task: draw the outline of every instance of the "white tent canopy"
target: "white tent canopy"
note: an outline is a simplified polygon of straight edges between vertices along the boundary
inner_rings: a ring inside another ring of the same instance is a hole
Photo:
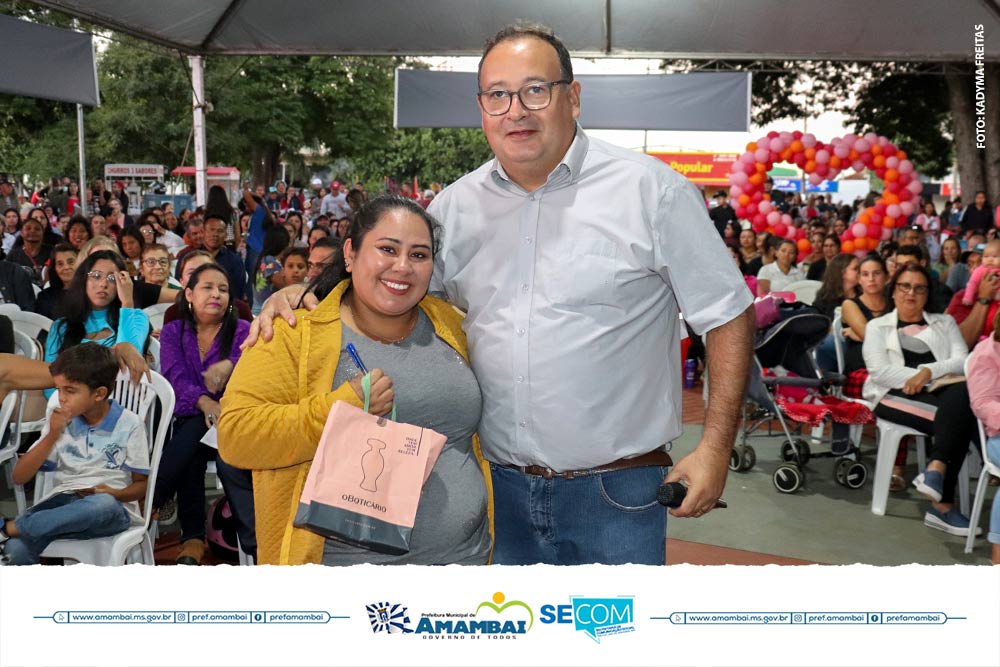
[[[742,59],[831,59],[948,62],[972,61],[974,54],[974,26],[983,25],[986,59],[1000,61],[1000,0],[608,0],[324,0],[173,0],[164,3],[145,0],[34,0],[34,4],[56,10],[193,55],[230,54],[478,54],[485,39],[506,24],[522,18],[551,26],[576,56],[699,57]]]

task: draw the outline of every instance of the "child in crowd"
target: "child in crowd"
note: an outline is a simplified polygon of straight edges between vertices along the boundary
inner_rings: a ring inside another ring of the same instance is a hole
[[[993,334],[984,339],[976,346],[971,356],[967,381],[972,409],[976,415],[983,423],[987,436],[987,454],[990,461],[1000,465],[1000,311],[994,319]],[[992,506],[988,539],[992,547],[991,557],[993,565],[1000,565],[1000,494],[995,494]]]
[[[1000,240],[992,240],[986,244],[982,254],[981,264],[972,273],[963,296],[962,303],[967,306],[971,306],[975,302],[979,286],[985,276],[991,273],[1000,274]]]
[[[303,247],[294,247],[286,249],[279,258],[284,286],[304,283],[308,269],[308,249]]]
[[[42,553],[52,541],[60,539],[88,539],[114,535],[142,521],[137,501],[145,496],[149,471],[149,452],[143,424],[137,416],[109,398],[119,370],[112,352],[103,346],[83,344],[63,350],[49,368],[59,395],[59,405],[49,415],[41,437],[18,461],[13,472],[14,483],[25,484],[40,470],[54,473],[52,490],[23,515],[11,520],[0,517],[0,564],[26,565],[38,563]]]

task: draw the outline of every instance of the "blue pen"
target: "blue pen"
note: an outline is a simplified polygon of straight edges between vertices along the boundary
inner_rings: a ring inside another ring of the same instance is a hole
[[[348,353],[358,368],[363,374],[367,374],[368,372],[360,357],[354,344],[349,342],[346,348]]]

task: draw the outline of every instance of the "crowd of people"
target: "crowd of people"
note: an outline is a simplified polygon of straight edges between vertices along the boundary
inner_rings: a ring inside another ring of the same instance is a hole
[[[984,192],[976,193],[973,204],[963,207],[960,199],[945,202],[941,214],[929,199],[875,252],[842,253],[840,236],[878,193],[846,205],[835,205],[822,195],[772,194],[792,217],[796,228],[806,229],[810,248],[804,251],[793,241],[767,233],[755,234],[749,223],[737,220],[722,191],[709,214],[751,289],[759,297],[781,292],[805,279],[821,282],[811,307],[840,325],[815,352],[818,365],[824,370],[847,373],[846,395],[867,400],[877,416],[933,436],[928,466],[911,482],[931,503],[923,521],[929,526],[958,536],[968,536],[970,521],[953,506],[958,473],[972,444],[979,443],[975,416],[987,421],[997,376],[987,383],[983,367],[1000,338],[996,330],[1000,316],[1000,206],[991,207]],[[904,472],[908,444],[904,441],[897,454],[890,490],[906,491]],[[995,526],[990,530],[994,562],[1000,562],[1000,537]],[[973,348],[969,382],[964,381],[964,363]],[[843,340],[843,361],[837,362],[835,335]],[[996,435],[996,429],[987,425],[987,434]]]
[[[719,506],[750,366],[755,296],[782,291],[797,279],[823,280],[816,307],[831,315],[840,307],[852,365],[867,373],[862,393],[885,416],[935,436],[929,464],[914,483],[933,503],[925,522],[956,535],[971,528],[953,506],[955,479],[980,415],[996,437],[997,290],[1000,256],[993,215],[984,200],[942,218],[928,205],[883,252],[861,257],[840,253],[840,238],[860,206],[838,208],[820,196],[805,202],[770,191],[773,202],[808,229],[813,248],[805,254],[792,242],[745,228],[721,196],[710,211],[695,186],[660,162],[589,137],[579,125],[582,92],[565,45],[547,28],[515,24],[489,39],[480,62],[478,102],[494,159],[440,192],[369,195],[335,181],[313,198],[284,183],[247,189],[235,207],[217,187],[195,212],[155,206],[131,218],[122,182],[81,191],[68,179],[58,180],[5,208],[3,299],[55,319],[45,342],[47,365],[7,356],[0,359],[0,388],[59,389],[42,438],[18,461],[14,482],[24,483],[42,468],[55,470],[59,482],[51,495],[19,517],[0,518],[0,561],[35,564],[51,539],[110,535],[135,518],[130,505],[148,491],[161,521],[175,511],[181,526],[180,564],[199,564],[205,555],[205,470],[214,459],[238,528],[240,547],[262,563],[575,564],[590,562],[664,564],[667,511],[656,499],[660,483],[683,483],[687,493],[670,516],[700,518]],[[408,554],[389,556],[323,536],[296,525],[296,506],[331,407],[337,401],[438,431],[448,440],[422,491]],[[151,338],[160,340],[159,369],[175,389],[176,407],[154,490],[144,488],[149,470],[130,415],[109,398],[118,365],[141,374]],[[667,445],[681,433],[680,367],[664,350],[680,347],[679,309],[692,332],[704,337],[710,384],[704,434],[693,451],[674,463]],[[960,373],[969,347],[979,341],[969,382],[931,384]],[[144,308],[171,303],[156,331]],[[994,562],[1000,561],[1000,512],[993,511]],[[212,427],[218,432],[218,455],[201,441]],[[0,181],[0,192],[11,201],[11,184]],[[77,215],[82,200],[91,216]]]

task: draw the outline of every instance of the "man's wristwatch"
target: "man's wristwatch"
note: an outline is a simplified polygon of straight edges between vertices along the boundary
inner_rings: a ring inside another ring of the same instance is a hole
[[[977,302],[984,305],[990,305],[992,301],[992,299],[985,297],[981,297],[976,299]]]

